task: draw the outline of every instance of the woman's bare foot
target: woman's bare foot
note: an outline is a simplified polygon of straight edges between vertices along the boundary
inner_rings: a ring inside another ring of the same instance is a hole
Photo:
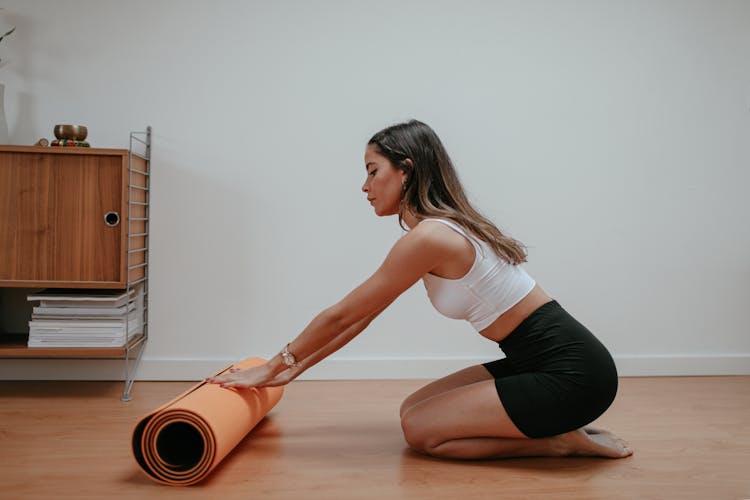
[[[623,458],[633,454],[633,450],[628,446],[626,442],[610,432],[605,430],[593,428],[583,428],[558,436],[562,442],[565,455],[580,456],[598,456],[612,458]]]

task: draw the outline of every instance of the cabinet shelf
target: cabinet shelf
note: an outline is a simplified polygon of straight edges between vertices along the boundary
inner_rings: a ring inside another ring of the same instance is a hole
[[[113,348],[89,347],[57,348],[27,347],[28,334],[1,334],[0,339],[0,358],[49,359],[125,359],[128,351],[137,348],[145,339],[144,335],[140,334],[131,337],[127,345]]]
[[[16,318],[0,323],[0,359],[121,359],[125,361],[125,386],[122,399],[128,402],[135,375],[148,338],[149,219],[151,164],[151,126],[142,132],[131,132],[129,149],[75,148],[0,145],[0,289],[56,288],[61,289],[102,289],[123,290],[128,297],[136,285],[142,289],[144,300],[140,332],[131,331],[125,321],[126,341],[123,347],[28,347],[29,336]]]

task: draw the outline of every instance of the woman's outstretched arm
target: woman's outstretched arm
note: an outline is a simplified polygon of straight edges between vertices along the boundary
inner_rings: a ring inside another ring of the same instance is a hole
[[[378,316],[386,307],[370,316],[356,323],[336,337],[330,342],[300,362],[298,366],[287,369],[276,375],[276,377],[267,383],[266,386],[275,386],[284,385],[294,380],[308,369],[338,350],[347,344],[360,333],[366,329],[374,318]]]
[[[289,345],[289,351],[294,354],[298,362],[304,363],[306,359],[325,348],[341,335],[351,335],[343,345],[363,330],[368,322],[363,323],[361,328],[354,327],[364,320],[372,319],[425,274],[450,257],[451,247],[447,245],[434,225],[419,225],[397,241],[382,264],[374,274],[340,301],[317,315],[308,325]],[[266,385],[287,369],[279,353],[264,365],[223,375],[208,380],[226,387],[257,387]]]

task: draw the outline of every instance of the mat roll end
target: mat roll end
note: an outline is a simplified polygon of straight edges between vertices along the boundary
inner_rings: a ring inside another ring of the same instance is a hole
[[[162,406],[141,418],[134,428],[132,436],[132,451],[138,465],[149,477],[164,484],[185,486],[195,484],[206,478],[221,461],[268,413],[279,401],[283,393],[283,387],[273,387],[246,389],[224,389],[216,385],[201,382]],[[259,358],[248,358],[232,366],[243,369],[264,364],[266,360]],[[227,367],[222,373],[233,367]]]

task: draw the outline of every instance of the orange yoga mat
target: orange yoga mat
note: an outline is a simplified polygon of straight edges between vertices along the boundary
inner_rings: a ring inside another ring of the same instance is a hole
[[[271,387],[259,389],[226,389],[214,384],[200,383],[142,418],[134,428],[132,439],[133,453],[137,462],[147,475],[159,482],[171,485],[191,485],[205,479],[220,462],[265,416],[279,401],[283,392],[283,387]],[[267,361],[260,358],[248,358],[232,366],[242,369],[260,365]],[[229,367],[219,373],[228,371]]]

